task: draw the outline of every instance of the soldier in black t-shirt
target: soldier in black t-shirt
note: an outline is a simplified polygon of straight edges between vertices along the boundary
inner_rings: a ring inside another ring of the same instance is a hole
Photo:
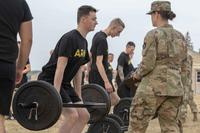
[[[29,8],[25,0],[0,0],[0,133],[6,133],[4,123],[5,119],[4,117],[9,115],[12,96],[15,85],[15,82],[18,83],[21,81],[22,77],[22,72],[23,70],[29,55],[32,43],[32,16]],[[21,46],[19,50],[18,52],[17,40],[17,36],[18,32],[21,40]],[[16,60],[18,56],[18,60],[16,62]]]
[[[128,74],[134,70],[134,68],[131,62],[131,57],[133,54],[135,49],[135,45],[134,42],[131,41],[127,43],[125,52],[122,52],[118,58],[117,63],[117,71],[116,82],[118,87],[117,91],[117,95],[118,94],[120,98],[128,97],[132,97],[132,91],[133,93],[132,89],[131,89],[124,84],[122,83],[124,79]]]
[[[88,77],[87,72],[87,67],[88,66],[84,65],[81,67],[82,73],[81,85],[83,85],[87,83],[87,75]]]
[[[117,18],[116,18],[112,20],[110,24],[106,29],[96,33],[94,37],[93,36],[91,51],[90,49],[92,60],[90,73],[89,71],[89,82],[98,84],[105,88],[110,94],[111,98],[111,103],[112,105],[116,105],[118,103],[119,99],[119,98],[116,93],[112,93],[114,92],[114,87],[112,84],[112,79],[109,79],[108,74],[107,74],[109,66],[108,61],[108,48],[107,37],[110,36],[112,37],[119,36],[125,27],[125,26],[121,19]]]
[[[132,97],[132,90],[126,86],[126,85],[122,83],[124,79],[124,77],[126,77],[130,72],[134,71],[134,68],[131,61],[131,56],[133,55],[135,47],[135,44],[131,41],[129,41],[126,46],[126,50],[123,52],[122,52],[118,58],[117,71],[116,82],[118,87],[117,94],[118,94],[120,98],[128,97]]]
[[[81,98],[81,81],[82,75],[81,66],[85,64],[89,61],[88,46],[86,38],[87,33],[94,30],[97,23],[96,18],[96,9],[90,6],[84,5],[86,6],[81,6],[78,10],[77,17],[78,27],[75,29],[63,35],[60,39],[55,47],[48,63],[43,67],[41,72],[38,78],[39,80],[43,80],[53,84],[57,91],[60,93],[63,103],[82,103]],[[81,133],[87,123],[89,119],[89,114],[86,108],[63,108],[62,117],[63,115],[62,123],[59,129],[59,133],[67,133],[65,132],[74,133]],[[72,87],[71,82],[74,78],[74,88]]]

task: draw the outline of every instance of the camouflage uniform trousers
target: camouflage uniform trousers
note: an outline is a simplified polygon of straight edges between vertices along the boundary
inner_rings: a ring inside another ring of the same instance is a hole
[[[198,111],[196,103],[194,101],[193,94],[193,90],[192,89],[188,89],[190,90],[186,91],[183,99],[183,104],[181,105],[180,112],[180,117],[181,119],[185,119],[187,116],[187,106],[189,103],[190,108],[192,113],[197,113]]]
[[[181,96],[174,97],[170,96],[155,96],[153,90],[149,87],[146,87],[151,89],[152,91],[144,91],[136,92],[136,95],[133,100],[131,106],[130,111],[130,115],[128,133],[145,133],[149,123],[151,119],[155,118],[155,116],[158,117],[161,129],[161,133],[179,133],[180,131],[178,124],[178,116],[179,108],[181,104],[182,98]]]

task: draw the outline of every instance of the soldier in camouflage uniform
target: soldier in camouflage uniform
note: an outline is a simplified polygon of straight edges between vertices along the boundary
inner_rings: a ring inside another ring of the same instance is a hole
[[[131,105],[130,112],[130,119],[129,124],[128,133],[145,133],[149,123],[152,118],[158,117],[161,129],[161,133],[178,133],[179,129],[177,120],[177,116],[184,92],[183,87],[181,80],[181,69],[183,64],[187,57],[187,49],[185,40],[183,35],[172,27],[168,22],[168,20],[172,20],[176,16],[171,10],[171,6],[170,2],[166,1],[154,1],[151,6],[151,11],[147,14],[151,15],[152,23],[156,28],[148,32],[144,40],[142,55],[142,61],[139,66],[137,70],[133,73],[132,78],[133,82],[140,80],[142,80],[138,87],[134,98]]]
[[[186,67],[185,71],[185,75],[182,74],[182,82],[184,87],[184,91],[183,104],[181,107],[180,112],[180,121],[181,119],[182,123],[184,123],[187,115],[187,106],[189,103],[189,105],[191,109],[192,114],[193,112],[193,121],[197,121],[197,113],[198,111],[196,103],[195,103],[193,98],[192,81],[192,66],[193,62],[192,60],[192,56],[188,54],[187,57],[187,61],[185,65]]]

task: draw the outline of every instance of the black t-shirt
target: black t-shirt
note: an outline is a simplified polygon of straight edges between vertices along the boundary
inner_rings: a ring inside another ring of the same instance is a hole
[[[134,68],[131,62],[131,60],[129,56],[129,55],[124,52],[122,52],[118,58],[117,70],[118,70],[118,66],[122,66],[123,68],[124,77],[126,77],[128,74],[129,73],[134,70]],[[118,72],[117,75],[116,80],[120,80],[121,81]]]
[[[109,66],[108,61],[108,46],[107,39],[106,41],[107,36],[104,32],[100,31],[101,32],[97,32],[93,38],[92,42],[92,46],[90,50],[91,54],[92,54],[92,58],[91,71],[98,71],[96,64],[96,60],[97,56],[103,56],[103,58],[102,63],[106,72],[107,72]]]
[[[52,82],[53,84],[57,63],[58,57],[66,57],[68,58],[68,62],[64,72],[62,84],[70,84],[71,81],[81,66],[82,65],[83,65],[90,61],[89,60],[88,48],[87,40],[84,38],[82,36],[77,30],[73,30],[69,32],[65,34],[64,34],[58,42],[51,56],[49,61],[42,69],[42,71],[39,77],[41,78],[39,79],[46,79]]]
[[[29,7],[26,2],[25,0],[0,0],[0,60],[13,63],[14,62],[16,61],[18,54],[17,35],[17,34],[19,31],[21,23],[23,22],[32,20],[33,17],[32,16]]]

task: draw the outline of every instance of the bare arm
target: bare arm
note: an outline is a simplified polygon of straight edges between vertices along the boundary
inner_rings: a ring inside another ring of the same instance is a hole
[[[106,88],[108,92],[112,92],[112,90],[113,90],[111,85],[108,79],[104,68],[102,63],[103,57],[104,56],[97,56],[96,63],[98,70],[104,82],[105,86],[105,88]]]
[[[23,22],[20,26],[19,35],[21,39],[21,45],[20,45],[18,58],[16,62],[16,83],[19,83],[21,80],[22,76],[22,72],[24,68],[24,66],[25,66],[29,56],[32,45],[32,21],[26,21],[28,22]]]
[[[54,82],[54,87],[58,90],[56,91],[60,92],[60,89],[63,78],[64,72],[68,62],[68,58],[66,57],[59,57],[57,62],[56,73],[55,71]]]
[[[122,82],[124,79],[123,66],[119,65],[118,68],[118,73],[121,80]]]
[[[23,74],[27,73],[31,71],[31,65],[29,64],[28,63],[23,71]]]
[[[74,87],[76,92],[81,99],[81,85],[82,77],[82,73],[81,66],[80,68],[76,74],[73,81],[74,81],[73,84],[74,82]]]
[[[92,59],[92,55],[89,51],[89,56],[90,60],[87,64],[87,73],[89,73],[91,69]]]
[[[105,82],[109,82],[109,81],[106,74],[105,70],[102,63],[103,57],[104,56],[97,56],[96,64],[99,72],[104,82],[105,84]]]

